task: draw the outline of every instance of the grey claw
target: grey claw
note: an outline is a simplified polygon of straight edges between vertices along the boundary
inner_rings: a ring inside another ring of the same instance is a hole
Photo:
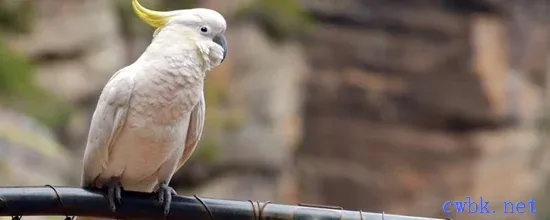
[[[176,191],[171,187],[164,183],[162,183],[159,188],[157,193],[158,197],[158,200],[161,205],[163,205],[164,213],[166,215],[168,215],[170,208],[172,199],[172,195],[177,195]]]
[[[115,195],[117,203],[120,204],[121,202],[121,194],[122,190],[119,184],[119,187],[116,188],[116,195]]]
[[[116,205],[117,203],[121,204],[121,195],[122,187],[119,179],[117,178],[113,178],[105,185],[107,188],[107,197],[109,205],[112,211],[115,212],[116,210]]]
[[[160,189],[159,188],[158,197],[158,202],[161,204],[165,203],[164,202],[164,198],[165,198],[164,194],[165,194],[164,190]]]
[[[114,190],[113,188],[109,188],[108,191],[108,200],[111,210],[111,211],[115,212],[116,211],[116,207],[114,199]]]
[[[164,215],[168,215],[171,204],[172,196],[170,193],[166,193],[168,194],[165,194],[165,197],[164,201],[165,199],[164,208]]]

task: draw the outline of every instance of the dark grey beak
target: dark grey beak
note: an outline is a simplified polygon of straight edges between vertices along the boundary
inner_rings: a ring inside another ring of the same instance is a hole
[[[224,51],[223,54],[222,62],[224,61],[227,53],[227,45],[226,39],[224,35],[220,35],[213,38],[213,41],[222,47]]]

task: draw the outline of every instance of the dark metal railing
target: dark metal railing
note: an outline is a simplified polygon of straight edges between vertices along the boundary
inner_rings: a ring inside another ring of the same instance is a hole
[[[117,218],[177,219],[210,220],[261,220],[265,219],[274,220],[306,219],[343,220],[439,220],[435,218],[427,218],[346,210],[336,207],[328,207],[302,204],[297,206],[291,205],[273,204],[269,202],[245,201],[205,198],[194,196],[174,196],[168,216],[163,215],[163,209],[153,194],[126,191],[122,193],[122,201],[117,207],[116,212],[112,212],[104,195],[101,191],[78,188],[46,186],[44,187],[0,187],[0,216],[11,216],[15,219],[26,216],[83,216]]]

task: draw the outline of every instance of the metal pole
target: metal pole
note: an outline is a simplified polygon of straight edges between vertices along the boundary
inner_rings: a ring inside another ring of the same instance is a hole
[[[111,212],[103,193],[98,190],[90,190],[79,188],[44,186],[46,187],[0,187],[0,216],[86,216],[120,218],[145,218],[164,219],[162,208],[153,194],[126,191],[122,193],[122,202],[118,205],[116,213]],[[279,220],[301,219],[346,220],[439,220],[435,218],[427,218],[344,210],[340,208],[306,205],[291,205],[273,204],[268,202],[246,201],[227,200],[208,198],[202,198],[195,196],[175,196],[172,201],[170,212],[166,219],[221,220],[258,220],[262,219]]]

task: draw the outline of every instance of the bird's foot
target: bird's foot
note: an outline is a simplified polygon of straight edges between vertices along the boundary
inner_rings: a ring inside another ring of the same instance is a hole
[[[121,202],[121,196],[122,186],[120,180],[120,178],[113,177],[104,185],[107,189],[107,198],[111,209],[114,213],[116,210],[116,203],[120,204]]]
[[[156,193],[157,193],[159,203],[163,205],[164,210],[164,214],[167,215],[169,212],[170,207],[172,199],[172,195],[177,195],[177,192],[171,187],[167,185],[169,184],[162,182],[164,183],[161,183]]]

